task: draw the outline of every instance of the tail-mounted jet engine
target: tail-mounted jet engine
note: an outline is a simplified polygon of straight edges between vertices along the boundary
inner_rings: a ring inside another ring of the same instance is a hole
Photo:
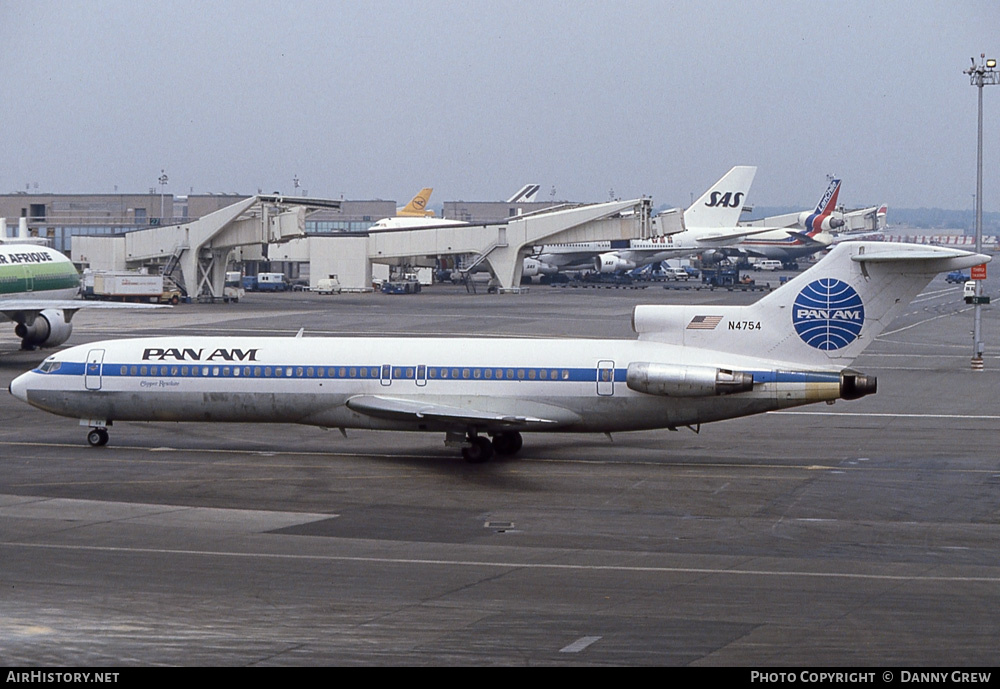
[[[753,374],[704,366],[690,366],[642,362],[634,362],[628,365],[626,381],[627,387],[635,391],[649,394],[681,397],[712,396],[747,392],[753,390]]]
[[[810,217],[814,216],[816,212],[804,212],[799,215],[798,221],[800,226],[812,231],[819,230],[826,232],[842,227],[845,224],[843,219],[829,215],[824,216],[818,227],[815,226],[815,219],[812,226],[808,225]]]
[[[845,371],[841,373],[840,391],[841,399],[850,400],[857,399],[870,394],[875,394],[877,391],[877,377],[867,375],[863,375],[853,371]]]

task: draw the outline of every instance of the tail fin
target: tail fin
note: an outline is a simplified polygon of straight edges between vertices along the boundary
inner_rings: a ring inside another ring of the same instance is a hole
[[[883,232],[886,228],[887,204],[882,204],[879,208],[876,213],[876,225],[875,229]]]
[[[839,194],[841,183],[841,179],[832,179],[826,191],[817,204],[814,212],[828,214],[835,210]]]
[[[424,188],[405,206],[401,209],[397,211],[397,216],[416,217],[429,217],[434,215],[434,211],[425,209],[434,188]]]
[[[684,226],[689,229],[730,229],[736,227],[756,172],[756,166],[735,166],[684,212]]]
[[[540,185],[536,184],[526,184],[513,196],[507,200],[507,203],[529,203],[534,201],[538,191],[539,191]]]
[[[841,227],[845,222],[841,219],[832,217],[832,213],[836,210],[841,182],[841,179],[833,179],[812,213],[803,213],[800,221],[804,228],[806,236],[813,237],[821,232]]]
[[[644,339],[772,360],[792,365],[839,369],[846,367],[902,312],[936,274],[989,262],[990,257],[950,248],[910,244],[860,241],[839,243],[823,260],[754,304],[743,306],[636,306],[633,316],[633,328]]]

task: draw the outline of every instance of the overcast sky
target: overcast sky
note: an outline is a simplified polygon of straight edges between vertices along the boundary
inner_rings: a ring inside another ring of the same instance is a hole
[[[423,186],[433,186],[432,206],[447,200],[502,200],[528,182],[542,184],[541,198],[593,201],[651,196],[655,204],[686,205],[735,164],[759,166],[749,203],[811,207],[825,190],[828,173],[843,178],[841,201],[853,206],[972,208],[975,189],[976,91],[962,72],[980,52],[1000,56],[1000,4],[994,0],[937,0],[817,2],[679,0],[675,2],[486,1],[269,2],[0,0],[0,194],[26,190],[59,193],[147,192],[165,169],[170,193],[294,191],[293,178],[309,196],[406,201]],[[985,87],[985,210],[1000,210],[1000,92],[1000,87]]]

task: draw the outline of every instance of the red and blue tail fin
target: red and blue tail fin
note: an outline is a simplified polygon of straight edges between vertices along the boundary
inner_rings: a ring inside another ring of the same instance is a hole
[[[840,179],[833,179],[812,213],[804,214],[800,221],[804,228],[806,236],[813,237],[821,232],[828,231],[844,225],[844,221],[840,218],[833,217],[833,212],[836,210],[841,181]]]

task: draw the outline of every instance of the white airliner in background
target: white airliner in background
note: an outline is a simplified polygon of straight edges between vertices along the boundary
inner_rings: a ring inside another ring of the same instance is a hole
[[[425,188],[404,208],[398,210],[398,216],[380,219],[369,229],[373,231],[405,229],[428,229],[436,227],[445,227],[470,224],[464,221],[434,217],[433,211],[427,211],[425,216],[415,211],[417,207],[423,207],[418,201],[422,196],[425,204],[433,188]],[[524,259],[523,270],[523,276],[530,277],[541,274],[549,274],[557,272],[555,268],[547,266],[532,258],[528,257]],[[526,184],[507,201],[507,203],[529,203],[534,201],[540,185],[536,184]]]
[[[734,245],[748,235],[768,231],[757,229],[738,229],[737,224],[756,171],[755,166],[735,166],[683,213],[683,231],[668,233],[658,229],[658,219],[654,217],[654,238],[647,240],[631,240],[591,242],[543,246],[533,255],[540,263],[560,269],[589,269],[607,273],[634,269],[673,258],[687,257],[706,250]]]
[[[0,320],[14,321],[16,335],[21,338],[21,348],[30,350],[39,347],[54,347],[67,341],[72,331],[71,319],[78,309],[165,308],[161,305],[90,302],[75,298],[80,289],[80,276],[69,258],[53,249],[35,244],[11,244],[1,243],[0,248]]]
[[[81,420],[93,445],[105,445],[113,421],[286,422],[326,427],[439,432],[472,463],[518,452],[524,432],[616,432],[687,426],[824,401],[858,398],[876,391],[876,380],[848,368],[857,355],[900,313],[935,274],[987,262],[989,257],[949,248],[903,244],[852,242],[836,246],[825,259],[752,305],[636,306],[632,318],[638,340],[417,337],[203,337],[175,336],[95,342],[60,351],[12,381],[10,391],[17,398],[45,411]]]
[[[382,218],[369,229],[376,230],[401,229],[413,229],[462,225],[467,225],[467,222],[456,220],[435,217],[433,211],[423,210],[434,188],[424,188],[404,207],[397,210],[397,216],[390,218]],[[514,195],[506,203],[533,202],[539,188],[538,184],[526,184]]]

